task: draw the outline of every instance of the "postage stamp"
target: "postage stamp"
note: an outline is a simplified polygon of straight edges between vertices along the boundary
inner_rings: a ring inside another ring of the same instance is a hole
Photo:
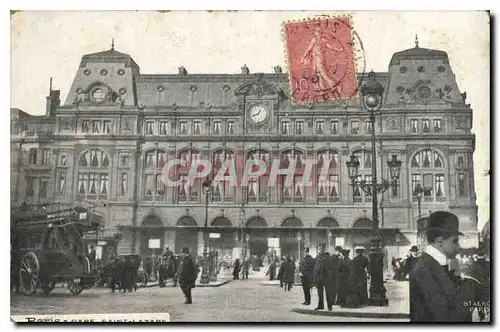
[[[332,18],[304,20],[306,21],[285,23],[284,30],[288,65],[293,102],[298,103],[344,99],[349,99],[357,93],[357,83],[354,46],[350,16]]]

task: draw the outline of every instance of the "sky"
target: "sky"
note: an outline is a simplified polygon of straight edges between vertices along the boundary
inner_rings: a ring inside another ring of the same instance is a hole
[[[343,12],[269,11],[208,12],[204,11],[180,12],[137,11],[70,11],[40,11],[34,12],[24,11],[11,15],[11,106],[35,115],[45,114],[45,99],[49,90],[49,79],[53,77],[53,88],[61,91],[61,100],[64,102],[83,55],[110,49],[113,37],[116,50],[131,55],[141,69],[141,74],[175,74],[179,66],[184,66],[191,73],[239,73],[241,65],[246,64],[252,72],[273,72],[273,67],[279,65],[286,70],[282,26],[282,22],[324,15],[335,15]],[[447,51],[460,91],[467,91],[467,101],[473,110],[473,131],[476,135],[476,151],[474,157],[475,182],[479,212],[479,230],[489,218],[489,177],[483,176],[484,172],[490,168],[490,50],[489,17],[486,12],[478,11],[460,12],[376,11],[351,12],[353,25],[363,44],[366,61],[366,70],[387,71],[392,53],[414,47],[414,40],[417,33],[420,47]]]

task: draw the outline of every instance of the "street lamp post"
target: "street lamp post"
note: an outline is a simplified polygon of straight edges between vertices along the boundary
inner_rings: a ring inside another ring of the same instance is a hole
[[[245,257],[243,252],[244,242],[244,227],[245,213],[244,204],[242,203],[240,212],[241,230],[241,251],[242,259],[246,258]]]
[[[208,231],[208,206],[210,194],[212,193],[212,181],[208,176],[202,184],[203,192],[205,195],[205,214],[204,237],[203,261],[202,266],[202,275],[200,279],[200,284],[208,284],[210,279],[209,274],[209,268],[208,264],[209,264],[207,255],[208,237],[209,236]]]
[[[249,243],[251,236],[247,233],[245,236],[246,244],[245,249],[245,253],[244,258],[245,258],[248,256],[246,255],[251,256],[250,247],[249,248]]]
[[[418,205],[418,216],[417,229],[417,233],[419,233],[420,230],[421,232],[420,225],[422,216],[421,215],[421,204],[423,192],[424,191],[420,183],[419,182],[414,190],[414,191],[413,195],[416,196]],[[417,235],[419,243],[419,247],[423,246],[422,234],[418,234]]]
[[[382,100],[384,89],[382,85],[375,80],[375,74],[372,70],[368,75],[368,79],[364,85],[360,89],[363,108],[370,113],[370,121],[372,125],[371,136],[372,172],[372,178],[371,183],[367,183],[366,180],[358,181],[359,160],[353,154],[346,163],[351,181],[353,187],[357,185],[367,194],[372,195],[372,227],[373,235],[370,240],[371,244],[370,253],[370,297],[368,301],[368,305],[379,306],[388,306],[388,301],[386,294],[386,290],[383,283],[383,261],[384,253],[382,249],[382,237],[379,231],[378,204],[378,194],[386,191],[391,185],[396,186],[400,175],[401,161],[397,159],[397,155],[392,155],[392,159],[387,162],[390,169],[391,182],[384,179],[378,184],[377,173],[376,144],[375,125],[375,116],[382,106]]]
[[[397,246],[397,252],[399,258],[399,246],[401,238],[400,234],[398,234],[400,233],[396,234],[395,239]]]
[[[300,260],[301,245],[300,241],[301,243],[302,236],[300,232],[298,232],[296,237],[298,245],[298,253],[297,260],[301,261]]]

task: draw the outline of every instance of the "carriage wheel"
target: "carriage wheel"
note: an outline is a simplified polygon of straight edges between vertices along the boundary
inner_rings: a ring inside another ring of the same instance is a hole
[[[42,288],[45,295],[48,295],[55,287],[56,283],[53,281],[47,281],[42,284]]]
[[[32,252],[27,252],[21,260],[19,274],[21,290],[24,294],[29,295],[34,295],[39,285],[40,273],[40,266],[39,261],[36,255]]]
[[[82,292],[84,288],[83,285],[79,282],[77,283],[72,280],[69,280],[68,283],[68,288],[73,295],[78,295]]]

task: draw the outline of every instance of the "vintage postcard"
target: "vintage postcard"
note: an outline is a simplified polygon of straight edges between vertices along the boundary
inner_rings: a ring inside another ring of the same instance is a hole
[[[16,322],[88,323],[245,322],[490,322],[490,143],[490,16],[486,11],[441,12],[173,11],[38,11],[11,12],[10,186],[11,190],[11,321]]]

